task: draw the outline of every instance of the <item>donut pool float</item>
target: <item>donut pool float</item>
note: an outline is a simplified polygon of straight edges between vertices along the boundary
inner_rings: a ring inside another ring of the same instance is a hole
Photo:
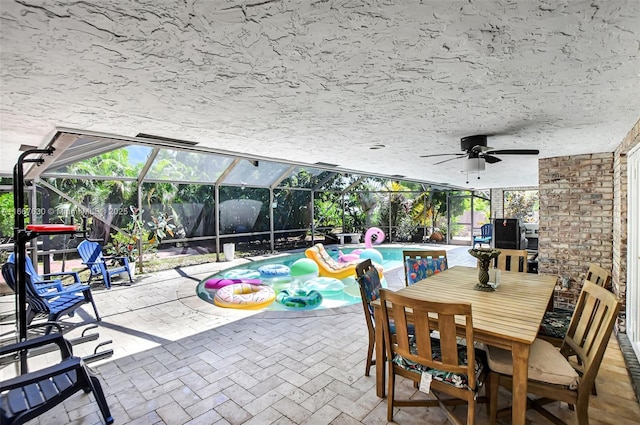
[[[288,266],[281,264],[266,264],[258,268],[259,273],[262,278],[276,278],[288,276],[290,275],[290,269]]]
[[[214,299],[214,304],[220,307],[242,309],[259,309],[267,306],[275,300],[275,291],[271,287],[264,285],[259,285],[247,283],[240,283],[224,286],[217,290]]]
[[[257,285],[261,284],[261,280],[257,279],[245,279],[223,278],[212,278],[205,281],[204,287],[209,290],[217,290],[229,285],[234,284],[238,284],[245,283]]]
[[[290,289],[292,290],[282,290],[276,298],[276,301],[287,309],[306,310],[315,308],[321,305],[323,298],[319,292],[315,290],[308,290],[300,289],[296,290]]]
[[[327,277],[319,277],[306,281],[304,286],[308,290],[315,290],[320,292],[336,294],[341,292],[345,289],[345,284],[340,280],[335,278]]]

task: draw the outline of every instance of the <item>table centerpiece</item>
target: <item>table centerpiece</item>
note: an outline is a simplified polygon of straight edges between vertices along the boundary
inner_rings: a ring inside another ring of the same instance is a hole
[[[496,249],[478,248],[480,249],[468,249],[469,254],[478,259],[478,264],[479,268],[478,279],[479,283],[474,286],[475,290],[490,292],[496,289],[488,284],[489,278],[489,268],[493,259],[500,255],[501,251]]]

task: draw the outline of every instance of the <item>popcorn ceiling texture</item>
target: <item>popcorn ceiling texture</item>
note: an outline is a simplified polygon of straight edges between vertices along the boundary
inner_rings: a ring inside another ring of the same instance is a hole
[[[473,134],[490,133],[489,145],[499,149],[540,148],[542,158],[614,151],[638,117],[639,22],[640,1],[549,1],[297,1],[81,1],[3,0],[0,5],[0,60],[1,73],[0,125],[3,154],[0,158],[0,173],[10,173],[20,144],[43,145],[58,126],[132,136],[140,132],[199,142],[199,146],[312,163],[323,161],[351,169],[475,187],[532,186],[538,182],[537,157],[506,156],[468,184],[460,163],[454,161],[439,165],[431,158],[418,158],[423,153],[459,153],[459,138]],[[375,151],[368,148],[379,143],[386,147]]]

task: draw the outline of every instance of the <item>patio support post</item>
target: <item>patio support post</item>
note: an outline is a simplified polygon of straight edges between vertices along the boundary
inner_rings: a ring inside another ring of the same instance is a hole
[[[315,192],[313,189],[311,192],[311,244],[315,246],[315,213],[314,215],[315,210],[314,205]]]
[[[392,195],[390,191],[388,194],[388,203],[389,207],[388,222],[389,226],[388,228],[389,238],[389,242],[392,243],[393,242],[392,227],[392,210],[393,212],[392,205]]]
[[[275,251],[274,230],[274,213],[275,209],[273,207],[274,199],[274,195],[273,188],[269,188],[269,210],[270,232],[270,249],[272,253]]]
[[[446,243],[448,244],[450,243],[451,225],[451,214],[450,195],[450,191],[447,191],[446,194],[447,215],[447,228]]]
[[[141,232],[138,236],[136,243],[138,247],[138,255],[137,264],[133,267],[138,266],[138,270],[141,275],[143,272],[143,247],[142,234]],[[140,179],[137,182],[137,206],[138,212],[141,212],[142,204],[142,183]],[[140,232],[143,230],[139,228]]]
[[[220,229],[219,206],[219,185],[217,182],[214,186],[214,206],[215,204],[214,213],[214,231],[216,243],[216,262],[220,262]]]
[[[476,196],[474,191],[472,191],[471,194],[471,215],[470,236],[470,241],[472,245],[473,243],[473,238],[475,223],[474,205]]]
[[[136,180],[137,200],[137,207],[141,218],[142,204],[142,185],[145,178],[148,172],[155,160],[160,151],[160,150],[157,146],[149,155],[147,159]],[[140,233],[138,236],[137,244],[138,248],[138,258],[137,263],[134,267],[137,265],[140,273],[144,272],[143,271],[143,254],[142,227],[139,229]]]
[[[348,231],[345,228],[345,196],[344,191],[341,195],[342,216],[342,224],[341,222],[342,232],[345,233]]]

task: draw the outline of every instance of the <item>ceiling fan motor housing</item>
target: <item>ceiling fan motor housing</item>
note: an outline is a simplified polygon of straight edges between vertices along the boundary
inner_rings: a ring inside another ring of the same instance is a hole
[[[478,146],[487,147],[487,135],[472,135],[474,136],[469,136],[461,138],[461,150],[466,152],[470,151],[473,147]]]

